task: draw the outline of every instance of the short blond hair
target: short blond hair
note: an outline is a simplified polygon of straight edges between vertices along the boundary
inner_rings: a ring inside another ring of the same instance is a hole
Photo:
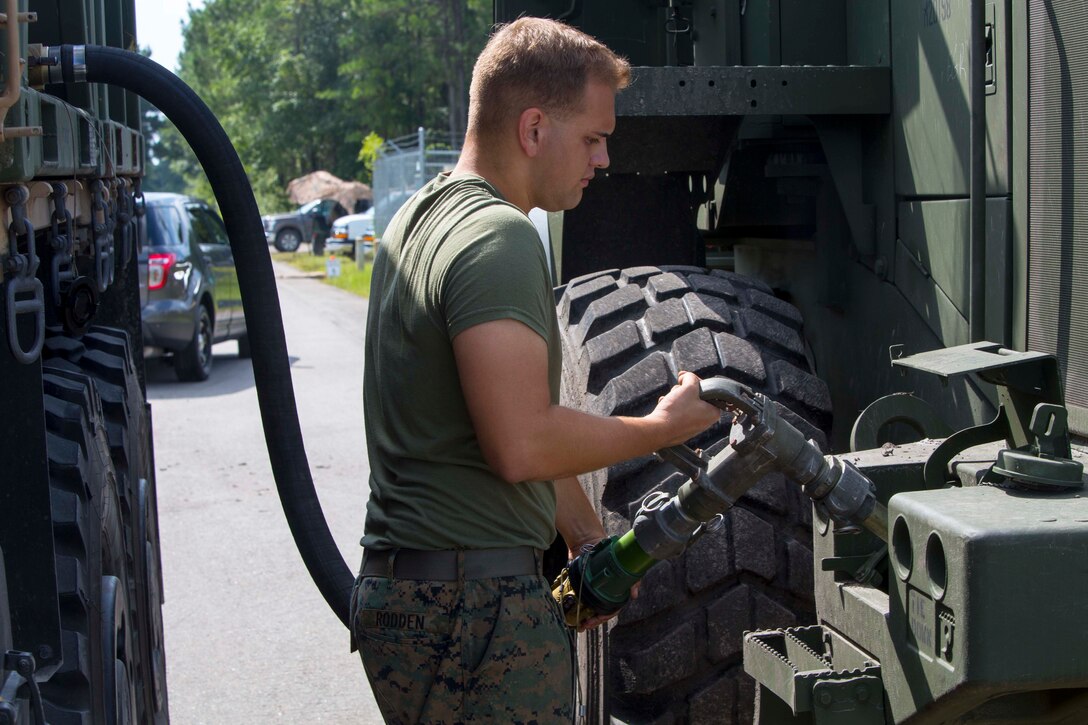
[[[493,136],[511,119],[519,116],[527,108],[537,107],[562,119],[579,111],[587,82],[592,80],[611,86],[616,92],[626,87],[630,80],[630,67],[627,61],[587,34],[561,22],[540,18],[524,17],[497,29],[476,61],[471,80],[468,129],[482,138]]]

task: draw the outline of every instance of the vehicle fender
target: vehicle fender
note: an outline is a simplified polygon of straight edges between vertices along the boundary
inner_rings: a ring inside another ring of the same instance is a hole
[[[188,296],[193,302],[193,306],[191,310],[195,313],[195,306],[200,299],[205,295],[214,301],[215,281],[214,275],[209,274],[204,270],[200,264],[194,263],[191,267],[188,288],[189,292]],[[214,302],[211,307],[214,313]]]

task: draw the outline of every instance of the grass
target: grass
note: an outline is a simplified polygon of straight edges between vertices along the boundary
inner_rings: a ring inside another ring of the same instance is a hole
[[[322,282],[348,291],[352,293],[365,298],[369,296],[371,278],[372,264],[369,260],[363,269],[359,269],[354,260],[347,257],[336,257],[340,262],[340,276],[332,277],[326,276],[328,256],[317,256],[307,252],[302,253],[298,252],[287,253],[275,252],[271,255],[275,261],[287,263],[304,272],[311,273],[318,273]]]

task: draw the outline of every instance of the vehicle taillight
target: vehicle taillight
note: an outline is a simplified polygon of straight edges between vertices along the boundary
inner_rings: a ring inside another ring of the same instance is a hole
[[[161,289],[165,284],[169,273],[177,258],[175,254],[171,253],[151,253],[148,259],[148,290],[154,290]]]

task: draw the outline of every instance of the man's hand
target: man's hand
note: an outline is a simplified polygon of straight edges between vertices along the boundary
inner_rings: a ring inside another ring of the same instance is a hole
[[[677,445],[702,432],[718,421],[721,411],[716,407],[700,398],[700,378],[692,372],[681,371],[678,377],[678,383],[664,396],[660,398],[656,407],[646,418],[662,421],[664,428],[672,432],[674,436],[663,447]]]
[[[603,534],[599,537],[588,540],[582,542],[575,547],[568,549],[568,563],[580,555],[587,553],[600,541],[604,538]],[[616,617],[622,609],[607,615],[599,615],[591,618],[582,623],[577,629],[578,632],[584,632],[597,627],[606,622]],[[641,582],[636,582],[631,589],[631,599],[637,599]]]

